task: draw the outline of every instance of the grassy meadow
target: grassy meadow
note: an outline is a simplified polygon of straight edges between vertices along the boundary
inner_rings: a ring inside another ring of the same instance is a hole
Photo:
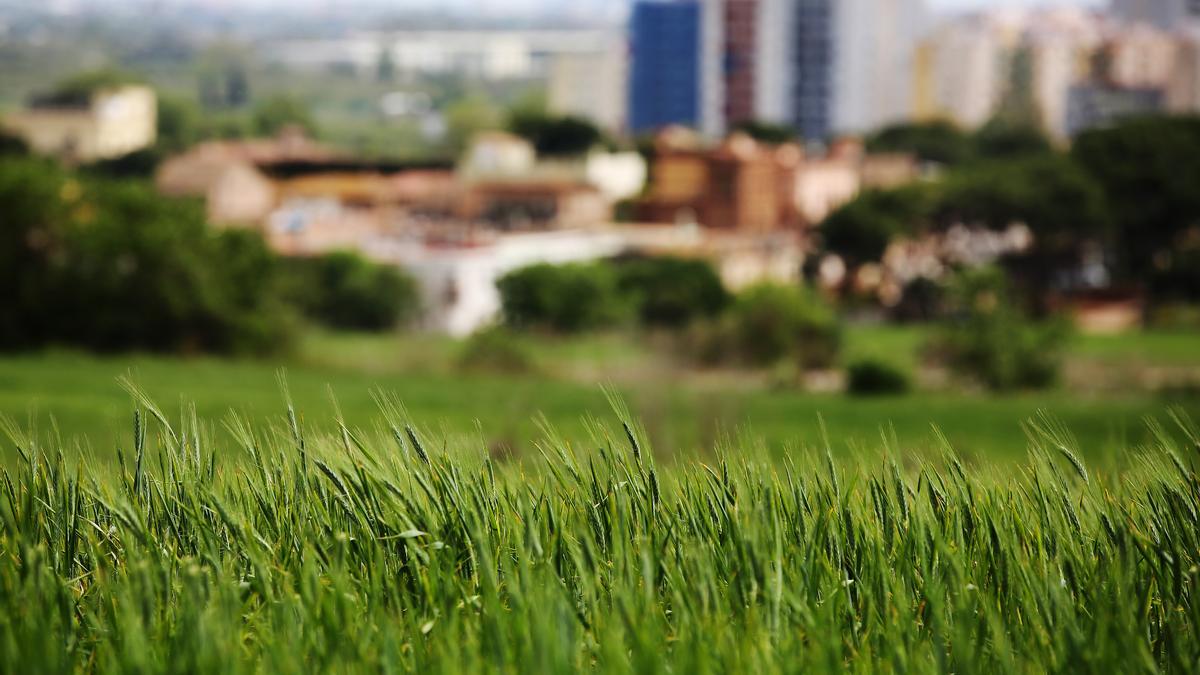
[[[1200,665],[1200,433],[1195,399],[1183,388],[1154,391],[1200,367],[1191,335],[1152,334],[1077,340],[1059,390],[992,396],[942,382],[923,365],[921,328],[855,328],[847,335],[846,358],[878,357],[922,373],[916,394],[862,398],[805,390],[775,372],[698,371],[673,363],[660,344],[616,334],[568,340],[529,338],[536,366],[520,375],[462,370],[459,343],[432,337],[311,334],[284,362],[45,352],[0,358],[0,415],[4,452],[0,485],[0,672],[878,672],[1194,672]]]
[[[1200,374],[1200,354],[1194,335],[1163,333],[1076,339],[1063,387],[1046,392],[992,395],[936,385],[907,396],[851,398],[839,393],[818,393],[775,382],[770,374],[690,370],[669,362],[661,350],[619,334],[568,339],[531,338],[537,365],[533,372],[515,375],[461,370],[455,365],[460,344],[439,337],[316,333],[307,337],[290,358],[280,361],[128,355],[103,357],[56,351],[0,357],[0,414],[41,435],[59,435],[68,448],[78,445],[101,460],[111,460],[117,443],[128,447],[132,405],[118,378],[129,378],[175,417],[191,407],[221,435],[223,417],[233,411],[258,424],[279,421],[282,412],[281,373],[298,407],[319,431],[331,431],[331,402],[335,399],[349,427],[370,430],[378,420],[380,393],[397,398],[414,418],[452,440],[526,458],[541,435],[536,420],[542,415],[573,441],[585,437],[585,419],[605,407],[603,385],[620,392],[665,458],[710,454],[723,437],[761,442],[777,454],[820,441],[818,418],[823,418],[837,453],[874,447],[881,429],[891,428],[907,450],[936,448],[935,424],[967,459],[1021,458],[1027,443],[1020,424],[1042,409],[1072,427],[1087,458],[1109,459],[1149,440],[1144,417],[1162,417],[1172,404],[1196,413],[1200,397],[1155,393],[1142,379],[1167,380],[1180,373]],[[847,334],[846,360],[871,356],[917,370],[925,334],[921,328],[878,327],[853,329]]]
[[[585,444],[548,433],[535,461],[518,465],[495,461],[486,452],[430,434],[393,405],[384,405],[377,433],[357,432],[335,421],[335,434],[313,435],[300,408],[272,428],[232,418],[225,443],[212,441],[194,416],[175,421],[137,392],[130,444],[115,467],[69,466],[60,447],[42,444],[8,425],[18,458],[4,473],[0,510],[0,670],[7,672],[798,672],[1194,672],[1200,661],[1200,477],[1200,429],[1179,413],[1175,435],[1160,428],[1127,470],[1115,474],[1088,462],[1067,428],[1044,418],[1030,426],[1030,454],[1018,463],[965,465],[947,444],[936,466],[906,455],[898,442],[885,436],[857,459],[835,458],[829,447],[796,451],[781,462],[754,445],[730,444],[702,463],[693,457],[662,468],[648,437],[619,401],[599,415]]]

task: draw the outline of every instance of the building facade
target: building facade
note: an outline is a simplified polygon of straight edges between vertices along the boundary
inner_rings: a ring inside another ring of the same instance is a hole
[[[1186,23],[1200,21],[1200,0],[1111,0],[1110,11],[1115,17],[1125,21],[1148,23],[1163,29],[1181,28]]]
[[[157,100],[152,88],[140,85],[127,85],[94,91],[82,102],[66,104],[37,104],[9,116],[4,121],[4,126],[11,132],[23,138],[35,152],[75,162],[88,162],[119,157],[154,145],[157,132]]]
[[[695,0],[643,0],[634,5],[630,21],[629,129],[635,133],[648,131],[674,124],[698,127],[701,120],[701,4]]]

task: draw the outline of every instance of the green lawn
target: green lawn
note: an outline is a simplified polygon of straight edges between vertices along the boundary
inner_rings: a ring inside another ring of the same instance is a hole
[[[46,434],[54,429],[89,446],[99,457],[110,457],[115,438],[127,444],[133,404],[116,380],[127,374],[170,414],[178,415],[184,405],[195,405],[198,415],[220,433],[221,421],[233,410],[257,422],[282,419],[284,407],[277,376],[282,370],[304,423],[325,431],[333,428],[329,393],[335,396],[349,426],[370,429],[378,417],[374,397],[379,391],[394,395],[421,424],[477,444],[529,453],[540,434],[535,418],[540,413],[571,439],[586,439],[585,417],[609,414],[603,384],[612,384],[644,423],[657,451],[665,456],[709,452],[722,439],[748,435],[776,450],[820,443],[818,418],[823,417],[836,451],[875,445],[882,427],[892,425],[905,449],[936,449],[935,424],[966,457],[1018,457],[1027,446],[1020,425],[1042,409],[1066,423],[1079,438],[1083,452],[1093,458],[1110,457],[1147,439],[1143,417],[1164,416],[1170,404],[1200,413],[1196,399],[1170,400],[1148,392],[1103,393],[1064,391],[999,396],[951,391],[868,399],[771,389],[758,382],[706,378],[665,367],[652,352],[617,334],[568,341],[534,340],[542,368],[538,374],[515,377],[460,373],[453,367],[458,344],[439,337],[319,335],[309,337],[293,357],[275,360],[178,359],[149,356],[102,357],[56,352],[0,358],[0,413]],[[1145,350],[1137,338],[1087,338],[1080,358],[1120,360],[1144,353],[1150,358],[1186,364],[1197,357],[1178,336],[1149,336]],[[907,359],[921,342],[920,329],[873,328],[850,331],[847,357],[871,352]]]

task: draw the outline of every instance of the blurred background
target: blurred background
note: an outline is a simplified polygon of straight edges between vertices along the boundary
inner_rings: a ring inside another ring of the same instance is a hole
[[[818,441],[817,414],[846,445],[873,444],[886,424],[914,447],[936,444],[932,422],[966,455],[1015,455],[1025,447],[1019,423],[1043,409],[1069,423],[1092,455],[1113,454],[1146,438],[1143,420],[1177,406],[1200,413],[1200,4],[1192,0],[1115,0],[1110,4],[934,0],[399,0],[0,0],[0,413],[106,456],[127,426],[132,405],[116,379],[126,374],[163,404],[186,401],[214,421],[232,409],[260,419],[281,411],[280,370],[313,425],[333,428],[332,394],[350,424],[370,424],[376,391],[394,392],[423,424],[475,439],[501,458],[529,452],[539,411],[571,435],[582,435],[584,415],[605,413],[604,383],[625,397],[664,453],[710,452],[721,439],[749,433],[775,449]]]

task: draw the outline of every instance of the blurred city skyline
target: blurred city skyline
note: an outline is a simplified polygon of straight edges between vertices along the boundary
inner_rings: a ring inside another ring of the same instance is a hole
[[[400,0],[210,0],[114,0],[105,6],[120,4],[148,7],[195,7],[218,11],[272,11],[286,8],[290,12],[307,12],[333,15],[359,10],[402,14],[406,12],[431,12],[457,14],[468,12],[489,18],[531,18],[547,16],[603,20],[618,20],[627,15],[633,0]],[[1025,8],[1068,6],[1100,8],[1108,4],[1105,0],[925,0],[932,10],[950,12],[993,9],[1010,7]],[[3,0],[0,7],[38,8],[56,12],[75,12],[93,8],[91,4],[82,0]]]

